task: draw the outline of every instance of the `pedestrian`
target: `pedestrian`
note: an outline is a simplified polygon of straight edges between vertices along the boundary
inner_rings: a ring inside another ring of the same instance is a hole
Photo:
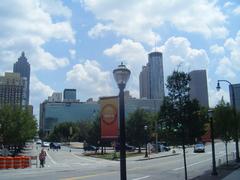
[[[44,149],[42,149],[39,155],[40,164],[40,168],[43,167],[44,167],[46,155],[46,153]]]

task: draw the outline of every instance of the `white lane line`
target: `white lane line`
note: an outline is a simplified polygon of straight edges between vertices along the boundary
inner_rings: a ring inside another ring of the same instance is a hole
[[[50,153],[46,152],[47,156],[53,164],[57,164],[52,158],[49,154]]]
[[[189,167],[190,167],[204,162],[212,160],[212,158],[208,158],[210,159],[206,159],[192,164],[186,166]],[[173,171],[177,171],[181,169],[184,169],[184,167],[179,167],[181,168],[177,168],[173,169]],[[223,156],[222,154],[221,156],[217,156],[216,158]]]
[[[91,162],[96,162],[96,160],[91,159],[81,156],[81,157],[73,153],[70,154],[72,155],[79,159],[84,160],[82,159],[90,161]]]
[[[139,180],[149,178],[151,176],[145,176],[143,177],[131,179],[134,180]]]

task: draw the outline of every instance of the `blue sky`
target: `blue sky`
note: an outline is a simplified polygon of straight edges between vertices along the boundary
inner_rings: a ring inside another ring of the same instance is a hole
[[[155,49],[163,52],[164,70],[165,79],[176,68],[187,72],[197,69],[207,69],[208,75],[208,85],[210,105],[214,106],[224,95],[224,100],[229,100],[227,84],[222,84],[222,90],[217,92],[215,88],[217,79],[226,79],[233,83],[239,83],[240,59],[240,1],[210,0],[193,1],[185,0],[149,0],[145,1],[133,0],[129,1],[115,0],[4,0],[0,2],[0,16],[1,20],[0,29],[0,74],[12,70],[12,65],[24,50],[31,65],[31,95],[30,100],[34,107],[34,113],[38,118],[39,104],[53,92],[62,92],[64,88],[76,88],[78,92],[78,97],[82,102],[91,97],[97,100],[101,96],[115,95],[119,92],[112,76],[112,71],[122,60],[132,72],[127,88],[134,97],[139,97],[139,87],[138,76],[142,66],[147,63],[147,54]]]

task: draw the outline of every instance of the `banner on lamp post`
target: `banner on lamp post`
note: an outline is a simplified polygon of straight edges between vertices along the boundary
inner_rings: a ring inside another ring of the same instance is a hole
[[[118,137],[118,96],[113,96],[109,97],[101,97],[100,99],[101,117],[100,121],[101,127],[101,139],[117,139]]]

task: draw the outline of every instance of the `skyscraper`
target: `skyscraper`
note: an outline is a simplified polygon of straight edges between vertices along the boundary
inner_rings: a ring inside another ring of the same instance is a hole
[[[194,70],[189,73],[191,79],[189,83],[190,90],[189,95],[190,93],[190,99],[197,99],[199,101],[200,105],[205,107],[207,108],[209,107],[208,92],[207,79],[206,70]]]
[[[17,62],[14,64],[13,68],[13,72],[15,73],[19,73],[21,77],[26,78],[27,82],[26,97],[26,101],[28,106],[29,104],[29,95],[30,91],[29,93],[30,77],[30,64],[28,62],[24,52],[23,51],[20,57],[19,57]]]
[[[64,89],[64,100],[70,101],[73,100],[73,101],[76,100],[76,89]]]
[[[10,73],[6,72],[5,75],[6,76],[0,76],[0,107],[6,105],[18,105],[16,106],[26,105],[26,97],[24,96],[26,93],[26,78],[21,78],[19,73]]]
[[[235,98],[235,103],[236,111],[240,112],[240,84],[234,84],[232,85],[233,87]],[[231,88],[229,85],[230,99],[231,106],[233,103],[233,98]]]
[[[148,66],[143,66],[139,76],[140,92],[140,98],[148,98],[149,96],[149,82],[148,84],[149,80],[148,71]]]
[[[139,76],[140,88],[140,98],[155,99],[161,99],[163,100],[165,94],[164,91],[164,81],[163,66],[163,62],[162,53],[160,52],[153,52],[148,55],[148,62],[146,66],[143,66],[142,70]]]

